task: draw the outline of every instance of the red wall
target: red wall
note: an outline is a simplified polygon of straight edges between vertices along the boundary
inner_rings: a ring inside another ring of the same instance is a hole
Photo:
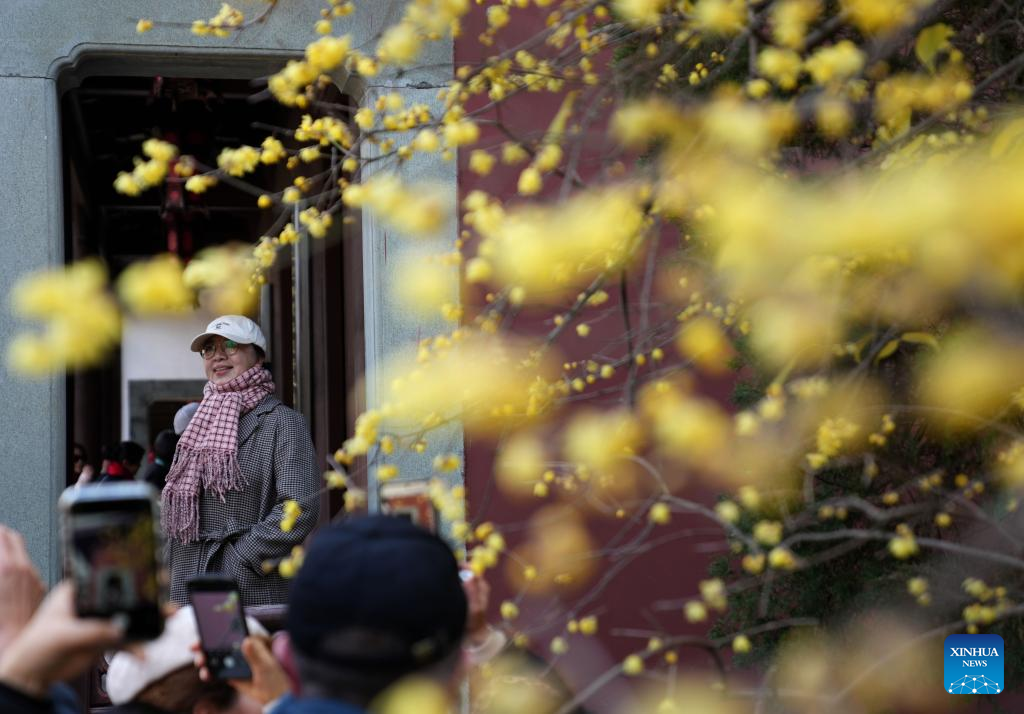
[[[626,635],[622,630],[650,632],[663,635],[706,634],[707,625],[688,625],[680,609],[654,610],[657,601],[696,597],[698,580],[706,578],[711,555],[699,552],[697,545],[724,540],[712,523],[695,516],[675,515],[671,524],[655,530],[647,542],[660,541],[672,533],[682,536],[633,557],[576,616],[598,614],[600,625],[598,637],[569,636],[570,653],[556,658],[547,650],[550,638],[563,633],[568,613],[590,597],[603,575],[622,565],[615,554],[597,554],[596,576],[588,583],[564,589],[556,595],[530,596],[523,602],[516,626],[531,632],[534,651],[553,661],[561,674],[577,692],[626,655],[644,648],[647,637]],[[466,435],[466,477],[471,522],[495,522],[513,550],[524,540],[523,525],[539,506],[559,500],[553,490],[549,498],[515,502],[500,491],[492,478],[497,443]],[[455,44],[455,66],[471,65],[530,38],[521,28],[542,29],[544,14],[534,8],[512,11],[514,31],[500,34],[494,47],[482,47],[476,38],[486,27],[482,8],[474,8]],[[608,315],[593,324],[591,335],[584,340],[569,328],[556,343],[566,360],[585,359],[599,349],[619,358],[626,353],[625,345],[614,341],[624,333],[618,283],[606,286],[611,300],[597,310]],[[502,104],[500,119],[522,139],[539,140],[557,111],[565,94],[523,93]],[[467,150],[459,158],[459,201],[476,188],[513,203],[517,202],[516,184],[523,165],[508,168],[498,163],[491,174],[483,178],[469,171]],[[611,542],[625,528],[631,538],[646,521],[646,512],[633,508],[622,521],[584,508],[588,527],[598,547]],[[607,151],[605,121],[596,122],[585,137],[584,175],[592,174],[600,156]],[[539,335],[551,330],[554,312],[530,309],[516,317],[514,333]],[[633,684],[620,678],[600,691],[587,705],[595,711],[621,711],[624,690]],[[611,408],[624,404],[624,369],[613,380],[599,381],[597,387],[619,387],[612,392],[573,403],[590,408]],[[497,621],[500,601],[517,594],[500,567],[489,576],[493,587],[492,619]],[[707,653],[692,649],[679,651],[680,666],[690,670],[711,666]],[[499,129],[481,121],[482,137],[476,148],[496,148],[509,137]],[[629,301],[635,306],[640,296],[643,259],[629,271]],[[713,504],[715,495],[694,485],[678,495]],[[732,385],[727,381],[701,385],[703,390],[724,400]],[[572,414],[574,406],[546,427],[554,444],[558,444],[558,431]],[[464,295],[469,317],[483,302],[482,291]],[[556,192],[561,179],[549,175],[544,188],[548,197]],[[492,112],[476,119],[499,119]],[[649,363],[640,375],[658,367]],[[465,255],[474,254],[471,240]],[[634,515],[639,525],[628,526]],[[634,330],[638,314],[633,307]],[[482,106],[482,99],[468,108]]]

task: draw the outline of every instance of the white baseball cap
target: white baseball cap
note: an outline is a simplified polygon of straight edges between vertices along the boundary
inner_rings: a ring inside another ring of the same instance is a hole
[[[139,654],[127,650],[118,652],[111,658],[106,677],[106,689],[111,702],[116,705],[125,704],[135,699],[144,689],[183,667],[193,664],[194,655],[191,648],[199,639],[195,615],[191,606],[184,606],[165,621],[164,630],[160,637],[145,644]],[[266,635],[267,631],[254,618],[247,616],[246,621],[250,634]]]
[[[193,339],[190,349],[194,352],[199,352],[208,337],[218,335],[240,344],[251,344],[257,346],[266,354],[267,350],[266,340],[259,326],[252,320],[246,317],[237,315],[224,315],[215,319],[207,326],[206,331]]]

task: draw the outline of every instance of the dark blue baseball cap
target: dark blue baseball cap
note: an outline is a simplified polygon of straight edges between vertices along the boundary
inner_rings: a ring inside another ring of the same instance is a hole
[[[460,646],[466,625],[467,603],[454,554],[443,540],[402,517],[374,515],[350,519],[321,530],[314,538],[300,570],[291,583],[286,624],[293,646],[300,653],[314,659],[353,668],[368,667],[408,671],[436,662]],[[359,645],[356,637],[349,646],[336,644],[349,633],[379,634],[392,646],[382,647]]]

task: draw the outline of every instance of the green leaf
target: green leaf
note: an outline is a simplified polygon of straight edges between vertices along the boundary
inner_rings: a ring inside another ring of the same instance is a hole
[[[934,71],[934,62],[937,54],[950,46],[949,39],[955,32],[945,23],[939,23],[923,29],[918,35],[915,45],[915,53],[918,58],[930,71]]]

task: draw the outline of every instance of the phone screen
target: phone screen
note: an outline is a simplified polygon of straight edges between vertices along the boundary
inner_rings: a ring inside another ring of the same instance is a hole
[[[241,652],[241,645],[248,633],[237,590],[213,590],[191,589],[190,598],[195,614],[202,647],[207,656],[207,663],[214,675],[221,678],[248,678],[250,675],[246,661]]]
[[[247,630],[243,620],[237,591],[223,592],[192,591],[191,597],[203,646],[205,650],[221,652],[238,650],[242,642],[247,635]]]
[[[152,504],[144,499],[76,503],[69,514],[68,565],[76,584],[77,611],[84,616],[111,617],[120,614],[128,614],[127,634],[142,637],[158,635],[161,629],[160,602],[160,589],[158,577],[157,542]]]

